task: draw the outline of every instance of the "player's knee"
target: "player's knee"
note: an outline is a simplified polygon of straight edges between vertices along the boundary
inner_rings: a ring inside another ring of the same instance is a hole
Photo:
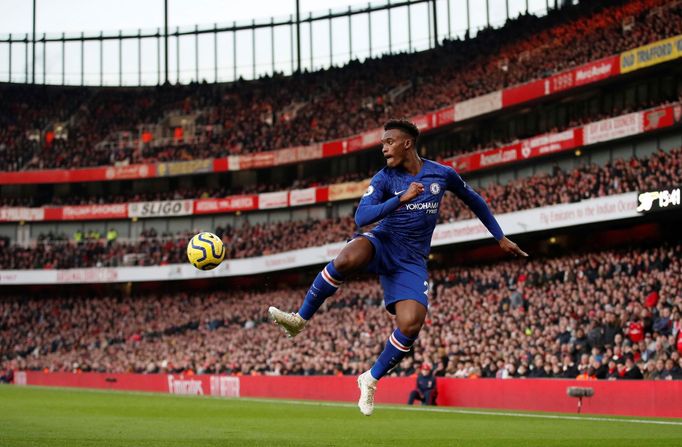
[[[400,331],[406,336],[412,338],[417,338],[426,317],[426,309],[420,304],[415,301],[407,300],[405,301],[401,301],[396,304],[397,325]]]
[[[342,252],[334,259],[333,264],[335,269],[340,273],[344,275],[351,273],[355,270],[357,262],[357,257],[351,254],[344,253]]]
[[[371,259],[371,245],[368,251],[363,245],[355,244],[356,245],[346,247],[333,261],[334,267],[337,271],[343,275],[346,275],[357,271],[363,268]]]
[[[402,334],[408,337],[413,338],[417,338],[423,324],[423,320],[416,315],[415,315],[398,322],[398,327]]]

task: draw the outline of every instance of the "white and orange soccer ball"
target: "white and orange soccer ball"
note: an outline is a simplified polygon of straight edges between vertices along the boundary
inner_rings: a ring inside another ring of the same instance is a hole
[[[194,236],[189,242],[187,248],[187,256],[190,263],[199,270],[211,270],[217,267],[223,260],[225,256],[225,248],[222,240],[212,233],[208,232],[203,232]]]

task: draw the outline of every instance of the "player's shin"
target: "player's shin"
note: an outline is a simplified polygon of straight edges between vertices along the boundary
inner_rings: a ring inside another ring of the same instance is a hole
[[[386,374],[401,361],[410,350],[416,339],[407,336],[401,333],[400,329],[395,329],[389,338],[384,349],[371,369],[371,374],[373,378],[378,380]]]
[[[312,317],[326,299],[337,291],[339,286],[343,283],[343,276],[336,270],[332,261],[318,274],[306,295],[304,302],[298,312],[303,319],[308,320]]]

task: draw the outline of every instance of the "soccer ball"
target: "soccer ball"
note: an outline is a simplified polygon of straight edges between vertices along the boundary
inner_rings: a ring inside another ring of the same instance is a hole
[[[225,249],[222,240],[212,233],[208,232],[203,232],[194,236],[189,242],[187,248],[187,254],[189,262],[198,269],[203,270],[211,270],[218,266],[223,260],[225,256]]]

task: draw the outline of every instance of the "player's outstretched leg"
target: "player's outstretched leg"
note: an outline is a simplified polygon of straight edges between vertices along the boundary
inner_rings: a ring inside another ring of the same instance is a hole
[[[371,369],[361,374],[358,378],[358,385],[360,389],[360,395],[358,406],[361,412],[367,416],[372,415],[374,408],[374,397],[377,387],[377,382],[402,360],[412,347],[424,322],[426,314],[426,307],[417,301],[405,300],[396,303],[396,314],[398,326],[389,337],[384,349]]]
[[[269,307],[269,313],[273,322],[281,327],[291,339],[301,332],[307,322],[321,306],[325,299],[334,294],[343,282],[343,276],[335,269],[333,260],[318,274],[307,293],[303,304],[297,313],[290,313],[284,312],[274,307]]]
[[[347,275],[362,269],[371,261],[373,254],[373,246],[364,238],[360,237],[347,244],[336,259],[328,264],[316,277],[306,295],[304,302],[297,313],[284,312],[274,307],[269,308],[270,317],[274,323],[280,326],[289,337],[294,337],[302,331],[306,324],[327,298],[335,293],[343,282]]]

